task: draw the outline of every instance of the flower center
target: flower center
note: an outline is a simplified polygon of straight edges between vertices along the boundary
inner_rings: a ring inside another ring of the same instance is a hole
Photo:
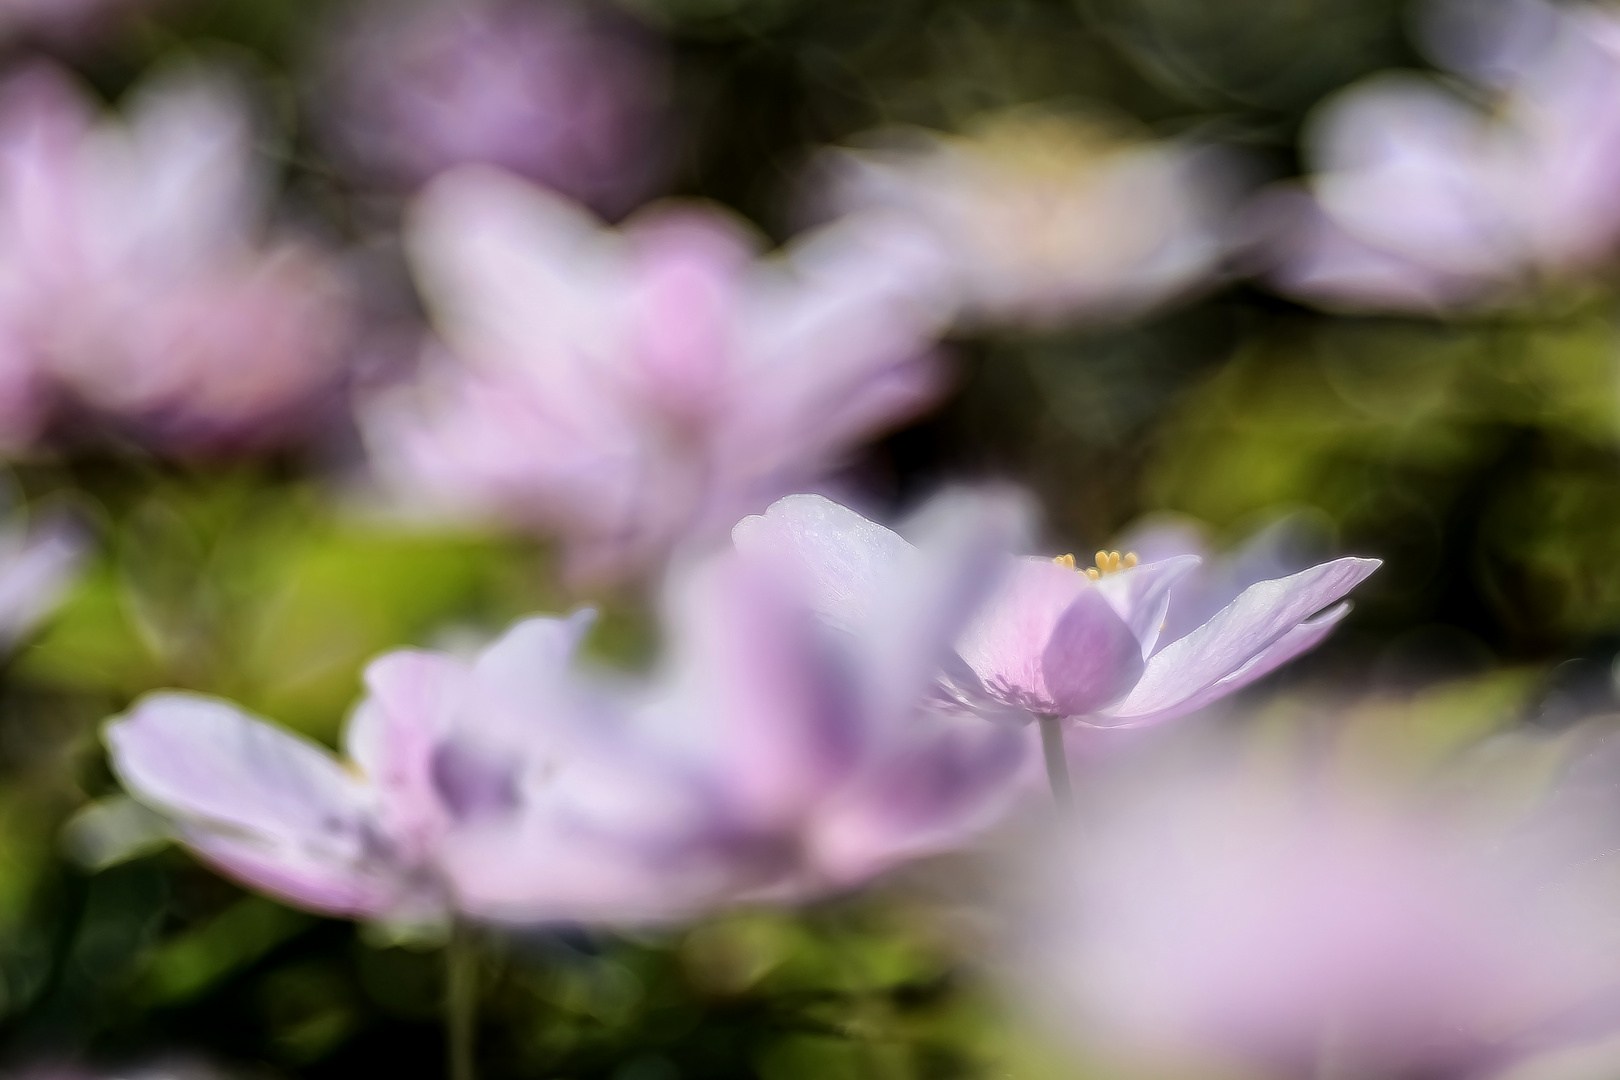
[[[1136,566],[1139,558],[1133,551],[1122,556],[1120,552],[1098,551],[1095,556],[1095,566],[1084,568],[1082,572],[1090,579],[1094,580]],[[1053,561],[1058,565],[1071,569],[1080,569],[1076,563],[1075,557],[1072,553],[1057,557]]]

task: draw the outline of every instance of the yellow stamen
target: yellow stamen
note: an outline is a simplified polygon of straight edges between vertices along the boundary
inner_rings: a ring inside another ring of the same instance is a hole
[[[1084,573],[1090,580],[1098,580],[1102,577],[1132,568],[1138,564],[1138,556],[1134,553],[1100,551],[1096,553],[1094,566],[1081,568],[1077,566],[1074,554],[1067,554],[1054,558],[1053,562],[1057,565]]]

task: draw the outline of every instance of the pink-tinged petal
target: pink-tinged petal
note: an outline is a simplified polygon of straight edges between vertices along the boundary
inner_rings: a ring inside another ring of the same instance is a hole
[[[858,683],[830,642],[828,628],[797,602],[792,590],[768,564],[735,556],[714,561],[681,583],[674,600],[676,694],[689,724],[709,727],[701,737],[702,752],[738,820],[763,830],[788,828],[829,789],[840,783],[858,756],[862,738]]]
[[[467,665],[446,655],[402,649],[373,661],[364,672],[368,695],[352,716],[345,733],[345,748],[353,761],[376,788],[380,815],[397,843],[419,857],[431,847],[451,824],[450,809],[441,797],[434,777],[437,751],[467,705],[472,680]]]
[[[565,618],[541,617],[526,619],[515,624],[481,653],[474,666],[475,674],[483,687],[511,704],[543,706],[556,698],[560,676],[572,666],[582,640],[596,620],[595,609],[584,608]]]
[[[167,693],[147,696],[131,712],[109,724],[105,734],[115,772],[132,795],[178,820],[182,833],[206,856],[293,901],[332,910],[345,909],[352,898],[388,894],[400,881],[374,826],[372,794],[324,749],[217,700],[194,695]]]
[[[943,668],[957,667],[954,648],[963,628],[1021,562],[1009,556],[1023,541],[1032,514],[1027,501],[1012,491],[982,490],[951,491],[937,496],[905,525],[917,545],[879,581],[869,618],[856,632],[856,651],[867,712],[878,729],[914,716],[918,703],[932,695]]]
[[[1128,626],[1140,645],[1141,654],[1144,659],[1151,655],[1166,620],[1172,589],[1189,572],[1198,567],[1201,561],[1197,555],[1186,555],[1147,563],[1102,578],[1097,584],[1098,590]]]
[[[799,494],[780,499],[761,515],[745,518],[734,527],[732,535],[737,549],[747,555],[782,561],[804,577],[814,608],[836,625],[852,629],[871,617],[873,598],[879,594],[885,581],[916,554],[912,546],[894,532],[820,495]]]
[[[0,646],[13,643],[49,614],[69,587],[82,562],[87,544],[83,529],[76,523],[64,517],[44,523],[29,536],[17,530],[15,534],[0,541]]]
[[[1033,759],[1033,743],[1026,729],[986,722],[979,716],[927,713],[913,718],[905,740],[892,745],[885,761],[867,770],[863,777],[817,816],[806,843],[817,882],[824,888],[854,886],[908,859],[961,847],[1002,817],[1028,790],[1021,781]]]
[[[958,641],[958,652],[981,680],[986,690],[1003,702],[1037,711],[1055,711],[1057,706],[1047,686],[1043,668],[1047,645],[1065,612],[1083,595],[1095,589],[1084,575],[1044,558],[1020,559],[996,594]],[[1129,631],[1103,600],[1101,606],[1128,636]]]
[[[1117,711],[1101,717],[1089,718],[1086,722],[1098,727],[1145,726],[1176,718],[1201,708],[1256,681],[1320,644],[1350,610],[1350,602],[1344,602],[1287,632],[1242,667],[1189,698],[1167,709],[1147,714],[1125,715]]]
[[[1047,693],[1057,708],[1049,710],[1063,716],[1084,716],[1119,701],[1136,683],[1144,672],[1144,651],[1133,633],[1097,587],[1083,590],[1059,619],[1041,656],[1041,668]]]
[[[1110,714],[1118,718],[1154,715],[1178,709],[1220,681],[1240,671],[1266,649],[1323,608],[1335,602],[1382,564],[1377,559],[1343,558],[1282,578],[1252,585],[1206,623],[1184,637],[1163,647],[1149,660],[1143,676],[1131,693]]]
[[[181,838],[186,845],[221,872],[252,889],[272,895],[296,906],[327,915],[364,918],[401,914],[400,903],[406,896],[401,880],[386,863],[326,859],[293,843],[210,831],[204,828],[181,826]]]

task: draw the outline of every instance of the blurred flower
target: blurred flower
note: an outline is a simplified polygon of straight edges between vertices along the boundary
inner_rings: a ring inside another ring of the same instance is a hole
[[[1085,320],[1113,321],[1130,318],[1208,282],[1224,252],[1222,220],[1232,200],[1229,163],[1187,143],[1125,141],[1096,124],[1058,115],[1018,111],[991,116],[969,135],[956,137],[917,132],[891,134],[886,147],[835,152],[826,163],[831,175],[830,199],[835,209],[892,213],[932,237],[945,276],[969,321],[1044,325]]]
[[[78,573],[86,546],[83,530],[77,523],[64,516],[49,517],[30,526],[15,513],[8,518],[0,517],[0,648],[11,646],[29,632],[57,606]]]
[[[13,445],[38,432],[57,396],[123,421],[139,436],[182,449],[277,435],[316,389],[332,381],[343,359],[348,320],[345,287],[331,259],[305,243],[282,239],[265,244],[257,234],[265,197],[253,158],[246,104],[236,85],[216,73],[194,71],[149,82],[128,101],[125,121],[101,119],[66,73],[37,64],[0,85],[0,385],[9,391],[0,422]]]
[[[613,761],[652,751],[692,794],[674,804],[703,808],[697,830],[678,823],[640,788],[604,778],[590,798],[643,802],[638,829],[660,870],[646,885],[646,903],[665,905],[667,914],[744,900],[798,901],[854,887],[908,859],[961,847],[1001,816],[1025,792],[1032,747],[1021,729],[930,709],[930,689],[951,642],[989,589],[1023,520],[1022,506],[1000,495],[945,497],[920,521],[914,559],[884,575],[856,618],[835,629],[815,616],[811,591],[817,584],[775,552],[727,553],[676,577],[666,627],[672,655],[620,737],[630,752],[607,755]],[[534,803],[537,813],[509,828],[493,822],[479,846],[457,845],[458,878],[466,892],[523,921],[569,867],[542,840],[550,811]]]
[[[565,620],[537,618],[518,624],[469,664],[442,654],[406,651],[388,654],[366,669],[367,697],[353,715],[345,735],[346,763],[291,732],[250,716],[225,701],[182,693],[150,694],[105,730],[114,769],[131,794],[172,819],[179,838],[224,873],[296,905],[334,914],[398,920],[433,920],[455,904],[456,889],[444,872],[443,851],[454,831],[507,812],[564,766],[557,753],[574,708],[563,676],[589,618],[581,615]]]
[[[1479,749],[1490,778],[1484,790],[1456,778],[1403,792],[1354,784],[1323,761],[1281,761],[1201,749],[1156,773],[1132,774],[1085,808],[1084,834],[1049,838],[1033,856],[1020,900],[1007,914],[1028,1002],[1063,1037],[1164,1058],[1265,1067],[1280,1076],[1481,1077],[1552,1044],[1613,1030],[1619,936],[1606,857],[1613,846],[1613,746],[1598,769],[1577,761],[1539,802],[1526,779],[1546,777],[1549,751],[1566,757],[1570,745],[1514,736]]]
[[[641,213],[622,230],[608,232],[577,206],[507,175],[476,169],[446,175],[424,194],[409,229],[413,261],[445,350],[432,351],[419,384],[366,404],[363,419],[377,469],[415,502],[435,502],[455,512],[502,519],[559,535],[574,572],[611,576],[655,564],[680,542],[720,536],[742,515],[816,479],[858,443],[918,413],[938,395],[942,377],[929,352],[936,314],[916,294],[900,237],[837,226],[802,238],[775,259],[757,260],[754,240],[735,219],[704,206],[666,206]]]
[[[667,172],[671,156],[669,63],[651,34],[601,5],[503,0],[385,0],[361,7],[332,42],[325,81],[331,100],[318,109],[339,152],[373,177],[413,186],[453,166],[474,163],[497,165],[544,184],[615,217],[648,195]]]
[[[1410,73],[1385,73],[1356,84],[1321,108],[1311,124],[1307,152],[1315,171],[1306,181],[1309,194],[1282,188],[1257,203],[1258,228],[1269,238],[1274,281],[1285,291],[1331,307],[1420,310],[1499,302],[1545,278],[1589,272],[1611,256],[1620,237],[1620,200],[1614,193],[1620,166],[1620,19],[1593,5],[1553,6],[1518,0],[1504,17],[1482,20],[1481,37],[1468,43],[1441,41],[1440,54],[1478,80],[1491,80],[1489,111],[1436,80]],[[1504,4],[1483,4],[1477,12],[1499,11]]]
[[[946,693],[968,709],[983,713],[1043,714],[1074,718],[1097,728],[1142,726],[1184,715],[1252,682],[1320,643],[1349,609],[1348,601],[1323,611],[1381,565],[1376,559],[1342,558],[1285,577],[1252,584],[1200,625],[1161,645],[1160,635],[1177,581],[1199,562],[1191,555],[1140,565],[1115,553],[1098,554],[1098,568],[1077,570],[1073,559],[1021,558],[1009,572],[1005,584],[955,642],[961,663],[946,672]],[[887,575],[898,572],[916,557],[912,548],[896,534],[820,496],[800,495],[781,499],[762,516],[741,521],[733,535],[742,550],[775,553],[804,567],[815,580],[818,605],[829,617],[842,622],[864,606]]]

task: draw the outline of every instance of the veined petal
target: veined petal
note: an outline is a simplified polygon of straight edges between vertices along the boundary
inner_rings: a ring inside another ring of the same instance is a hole
[[[882,592],[884,583],[903,561],[916,557],[913,547],[899,535],[820,495],[798,494],[778,500],[764,514],[745,518],[735,526],[732,536],[737,549],[747,554],[782,560],[802,571],[817,611],[835,625],[852,630],[871,616],[874,597]]]
[[[1087,723],[1100,727],[1129,726],[1144,726],[1172,719],[1198,709],[1258,680],[1298,656],[1316,647],[1334,628],[1351,609],[1351,604],[1346,601],[1290,630],[1243,666],[1191,697],[1167,709],[1148,714],[1127,716],[1117,712],[1098,718],[1087,718]]]
[[[1166,620],[1172,588],[1184,575],[1198,566],[1202,560],[1197,555],[1185,555],[1140,565],[1104,577],[1097,582],[1097,588],[1128,626],[1140,645],[1143,659],[1151,655]]]
[[[1094,593],[1094,586],[1082,575],[1044,558],[1019,559],[998,592],[958,641],[958,651],[982,682],[987,691],[1003,702],[1038,711],[1057,710],[1045,680],[1044,661],[1047,646],[1062,616],[1083,593]],[[1128,636],[1130,632],[1097,593],[1099,604]]]
[[[1240,671],[1273,644],[1323,608],[1337,600],[1381,565],[1377,559],[1342,558],[1287,577],[1254,584],[1199,628],[1160,649],[1149,660],[1140,682],[1110,715],[1115,718],[1155,715],[1179,709],[1209,688]]]
[[[1059,716],[1084,716],[1119,701],[1137,682],[1144,672],[1144,651],[1129,627],[1097,587],[1083,590],[1060,617],[1040,657],[1045,686]]]

